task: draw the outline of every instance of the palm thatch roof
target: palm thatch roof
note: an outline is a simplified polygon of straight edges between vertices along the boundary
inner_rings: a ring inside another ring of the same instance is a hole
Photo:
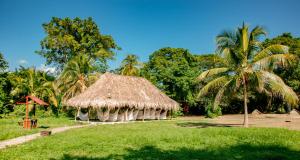
[[[68,100],[65,105],[69,106],[85,108],[89,107],[98,108],[102,108],[106,107],[111,108],[118,108],[125,107],[143,109],[143,108],[170,109],[176,110],[179,106],[177,102],[173,100],[166,95],[157,88],[150,82],[144,78],[140,77],[118,75],[110,73],[106,73],[101,75],[99,79],[82,93]]]

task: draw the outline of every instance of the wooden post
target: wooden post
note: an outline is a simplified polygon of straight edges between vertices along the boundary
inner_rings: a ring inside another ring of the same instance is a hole
[[[79,111],[79,107],[75,107],[77,108],[77,113],[75,113],[75,118],[74,119],[76,123],[77,120],[77,116]]]
[[[31,123],[29,117],[29,105],[28,107],[29,103],[28,100],[28,96],[26,96],[26,104],[25,102],[26,106],[26,113],[25,118],[23,124],[23,128],[26,128],[27,129],[31,127],[31,125],[30,127]]]

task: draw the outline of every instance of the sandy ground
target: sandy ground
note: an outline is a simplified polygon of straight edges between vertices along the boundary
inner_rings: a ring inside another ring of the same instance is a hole
[[[249,118],[249,126],[252,127],[270,127],[285,128],[293,130],[300,130],[300,115],[296,116],[291,116],[287,114],[269,114],[251,115],[250,113]],[[203,127],[201,128],[208,127],[242,127],[243,123],[244,115],[240,114],[236,114],[232,115],[224,115],[214,119],[206,118],[203,116],[192,116],[182,117],[179,119],[186,120],[191,120],[196,121],[198,120],[204,122],[206,123],[199,123],[198,126],[194,124],[195,125],[191,125],[191,127]]]

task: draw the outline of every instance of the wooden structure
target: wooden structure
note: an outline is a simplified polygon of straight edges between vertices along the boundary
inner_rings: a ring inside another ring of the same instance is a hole
[[[37,104],[47,106],[48,104],[42,100],[34,96],[26,96],[25,99],[26,97],[26,102],[17,102],[17,104],[25,104],[26,106],[26,112],[25,117],[23,121],[23,128],[28,129],[32,128],[36,128],[37,124],[37,121],[32,121],[29,117],[29,107],[28,105],[30,104],[37,103]],[[31,103],[29,101],[30,98],[33,102]]]

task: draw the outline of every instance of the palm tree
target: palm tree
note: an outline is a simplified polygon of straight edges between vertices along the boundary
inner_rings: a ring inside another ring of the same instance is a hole
[[[261,42],[259,40],[260,36],[267,34],[262,27],[257,26],[250,31],[247,25],[244,24],[235,31],[225,31],[216,37],[217,45],[216,53],[224,60],[225,67],[219,68],[214,68],[206,71],[200,74],[197,79],[201,81],[207,79],[209,82],[199,91],[198,98],[205,95],[212,91],[217,91],[214,101],[214,108],[218,106],[223,96],[231,93],[235,93],[241,89],[242,89],[244,105],[244,127],[248,127],[248,110],[247,106],[248,100],[248,91],[254,89],[255,89],[261,93],[271,94],[280,97],[289,104],[295,106],[298,102],[298,98],[294,91],[288,86],[284,82],[281,78],[272,72],[273,69],[288,67],[296,58],[294,55],[288,54],[288,47],[281,45],[272,45],[266,48],[262,48]]]
[[[13,76],[12,75],[12,80],[14,87],[11,93],[14,96],[18,95],[18,96],[22,95],[25,96],[27,95],[34,96],[42,98],[42,99],[47,97],[51,103],[55,106],[57,106],[56,94],[53,85],[53,81],[50,80],[48,75],[44,72],[38,71],[34,68],[30,68],[26,69],[25,68],[21,68],[17,75]],[[35,104],[32,109],[35,110]]]
[[[133,54],[130,54],[122,61],[122,65],[120,71],[121,69],[121,75],[136,76],[137,76],[141,73],[139,73],[139,69],[140,63],[138,62],[138,58],[137,56]]]
[[[63,101],[64,101],[82,92],[89,86],[98,79],[99,75],[98,73],[90,73],[93,71],[92,60],[87,55],[81,54],[69,61],[59,77],[56,81],[56,83],[63,97]]]

